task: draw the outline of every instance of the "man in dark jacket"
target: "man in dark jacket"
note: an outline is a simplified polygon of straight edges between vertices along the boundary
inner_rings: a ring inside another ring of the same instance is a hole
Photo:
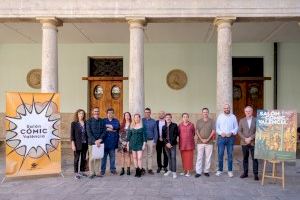
[[[170,175],[172,171],[173,177],[173,178],[177,178],[176,169],[176,149],[178,133],[178,128],[177,124],[172,122],[172,115],[169,113],[167,113],[165,117],[166,121],[166,125],[162,127],[162,137],[165,144],[165,149],[168,157],[169,163],[169,171],[164,174],[166,176]]]
[[[104,119],[104,125],[106,129],[105,134],[103,138],[104,144],[104,155],[102,159],[101,166],[101,175],[104,175],[106,170],[106,166],[107,158],[109,155],[110,163],[110,171],[113,175],[117,174],[116,170],[115,161],[115,151],[118,147],[119,135],[120,124],[118,120],[119,119],[114,118],[114,109],[110,108],[108,109],[107,110],[107,118]]]
[[[92,159],[92,146],[95,145],[100,146],[103,139],[105,129],[104,125],[104,121],[99,116],[99,109],[100,108],[96,107],[92,109],[92,115],[93,115],[87,122],[87,128],[88,142],[89,162],[90,176],[89,176],[92,180],[96,175],[98,176],[102,176],[99,174],[100,168],[100,159]]]

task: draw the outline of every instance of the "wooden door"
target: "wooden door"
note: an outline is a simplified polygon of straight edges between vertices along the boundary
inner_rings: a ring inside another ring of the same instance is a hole
[[[245,116],[244,112],[244,108],[248,105],[253,106],[254,116],[256,116],[256,113],[257,109],[263,109],[263,102],[264,102],[263,98],[264,86],[263,88],[264,81],[262,80],[234,80],[233,83],[233,112],[236,116],[238,121]],[[240,144],[240,139],[238,135],[236,139],[236,144]]]
[[[106,117],[106,110],[109,108],[113,108],[115,112],[115,117],[119,119],[120,120],[122,119],[123,107],[123,81],[121,80],[89,80],[89,108],[90,112],[93,107],[99,107],[100,111],[100,117],[102,118]]]

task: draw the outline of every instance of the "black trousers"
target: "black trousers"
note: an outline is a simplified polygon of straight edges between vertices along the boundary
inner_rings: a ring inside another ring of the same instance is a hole
[[[158,140],[156,145],[157,157],[157,164],[158,168],[167,168],[168,164],[168,157],[166,153],[166,151],[164,147],[165,146],[163,141]],[[163,154],[163,165],[162,162],[162,152]]]
[[[83,171],[85,171],[86,163],[86,156],[88,148],[88,144],[87,143],[83,143],[85,144],[82,144],[82,148],[83,149],[74,151],[74,172],[77,173],[79,172],[78,170],[79,160],[80,158],[80,172],[85,172]]]
[[[242,145],[243,157],[243,162],[244,174],[248,175],[248,168],[249,152],[250,152],[253,164],[253,173],[254,175],[258,175],[258,160],[256,159],[254,159],[254,146],[248,145]]]

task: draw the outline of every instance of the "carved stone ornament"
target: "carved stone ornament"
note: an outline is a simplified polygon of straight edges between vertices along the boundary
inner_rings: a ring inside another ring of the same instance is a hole
[[[185,87],[187,83],[187,76],[185,72],[181,70],[177,69],[174,69],[169,72],[167,76],[167,81],[166,79],[168,86],[172,89],[177,90],[181,89]]]
[[[100,99],[103,95],[104,91],[102,87],[100,85],[96,85],[94,88],[94,93],[93,91],[94,95],[95,100],[96,99]]]
[[[40,89],[41,87],[41,69],[33,69],[29,71],[27,75],[27,84],[32,88],[36,89]]]
[[[119,98],[121,94],[121,90],[120,87],[119,87],[115,85],[114,85],[111,90],[111,94],[113,99],[115,99],[115,100]]]
[[[238,100],[242,98],[242,90],[240,86],[238,85],[234,85],[233,88],[233,99],[234,99]]]

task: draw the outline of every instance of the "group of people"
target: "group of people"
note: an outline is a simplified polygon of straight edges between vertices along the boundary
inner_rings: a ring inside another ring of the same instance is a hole
[[[248,161],[250,152],[253,162],[253,167],[254,179],[258,181],[258,161],[254,157],[254,144],[256,124],[256,120],[253,116],[253,109],[250,105],[245,108],[245,117],[238,123],[235,115],[230,112],[230,105],[225,103],[223,112],[218,116],[216,122],[209,117],[209,108],[202,108],[202,118],[196,121],[196,127],[189,119],[189,113],[182,113],[182,120],[178,125],[172,121],[172,115],[163,111],[159,111],[159,120],[154,120],[151,116],[151,108],[145,108],[143,118],[137,113],[132,116],[130,112],[124,112],[121,124],[114,116],[114,110],[111,108],[107,109],[107,117],[103,119],[99,117],[99,107],[93,108],[91,118],[87,120],[85,111],[81,109],[77,110],[74,116],[74,120],[71,125],[71,135],[72,149],[74,153],[74,166],[75,178],[79,179],[83,176],[88,176],[85,174],[86,166],[86,156],[88,151],[89,176],[91,179],[97,176],[100,177],[105,176],[107,159],[109,157],[111,174],[116,175],[116,150],[121,153],[121,161],[122,166],[120,175],[131,175],[130,167],[133,159],[135,170],[135,176],[140,177],[147,173],[153,176],[153,157],[154,149],[156,149],[157,159],[157,173],[164,172],[164,176],[172,175],[173,178],[177,178],[176,168],[177,164],[176,157],[177,145],[181,155],[183,171],[181,175],[189,177],[194,167],[193,162],[194,150],[197,149],[197,157],[195,167],[196,172],[195,177],[198,178],[203,174],[208,177],[210,176],[210,168],[214,142],[217,137],[218,157],[218,169],[216,175],[219,176],[223,173],[223,164],[225,147],[227,152],[228,168],[228,176],[233,178],[233,147],[236,133],[240,135],[243,154],[243,163],[244,173],[239,177],[244,178],[248,177]],[[93,159],[92,152],[92,145],[100,146],[104,144],[104,154],[102,159]]]

